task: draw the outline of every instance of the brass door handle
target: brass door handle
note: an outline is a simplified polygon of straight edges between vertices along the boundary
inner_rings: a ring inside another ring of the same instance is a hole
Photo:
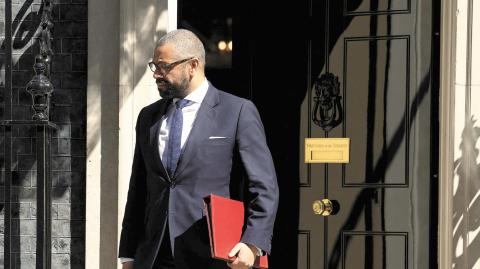
[[[333,206],[332,201],[331,201],[328,199],[323,199],[321,200],[316,200],[314,201],[312,206],[314,214],[318,215],[327,216],[331,215],[333,212]]]

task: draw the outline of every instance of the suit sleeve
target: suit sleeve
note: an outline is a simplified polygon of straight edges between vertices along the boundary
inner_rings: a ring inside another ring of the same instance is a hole
[[[260,116],[254,104],[250,101],[246,101],[243,105],[239,115],[236,139],[238,145],[240,156],[246,171],[248,178],[249,203],[246,207],[246,227],[242,236],[241,242],[253,245],[269,253],[271,249],[271,242],[274,223],[278,205],[279,197],[277,181],[275,170],[271,154],[267,145],[264,129]]]
[[[146,171],[144,162],[139,143],[139,124],[142,112],[140,114],[137,121],[136,132],[136,143],[133,161],[131,178],[130,179],[128,194],[122,226],[118,256],[125,258],[134,258],[138,242],[138,241],[143,234],[144,225],[143,224],[145,207],[146,191]]]

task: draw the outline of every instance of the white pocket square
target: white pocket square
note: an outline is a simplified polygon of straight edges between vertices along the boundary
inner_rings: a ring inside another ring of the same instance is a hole
[[[209,139],[224,139],[228,137],[220,136],[210,136]]]

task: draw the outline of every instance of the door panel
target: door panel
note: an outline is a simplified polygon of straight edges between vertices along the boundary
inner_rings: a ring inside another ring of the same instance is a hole
[[[408,36],[400,37],[373,38],[344,38],[344,64],[343,76],[345,112],[344,127],[345,136],[352,138],[351,143],[352,155],[351,162],[343,168],[345,173],[343,180],[344,186],[354,186],[363,187],[376,185],[381,186],[406,186],[408,181],[408,164],[406,150],[406,125],[409,89],[408,84],[409,41]],[[397,130],[404,130],[397,135],[399,139],[395,154],[391,154],[388,167],[383,164],[387,147],[394,141]],[[377,68],[374,74],[369,73],[370,62],[369,51],[374,45],[377,49]],[[378,167],[375,171],[369,168],[369,162]],[[375,87],[374,94],[369,92],[370,84]],[[392,51],[396,51],[391,56],[386,54]],[[372,75],[376,81],[371,84]],[[370,98],[374,105],[368,105]],[[368,158],[364,155],[370,150]]]
[[[346,14],[351,15],[380,14],[391,13],[410,13],[411,0],[368,0],[360,1],[344,0],[344,9]]]

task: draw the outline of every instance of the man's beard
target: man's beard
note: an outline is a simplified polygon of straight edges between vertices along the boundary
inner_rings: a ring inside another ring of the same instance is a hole
[[[175,84],[163,79],[157,79],[157,85],[161,84],[163,88],[162,90],[158,89],[161,97],[166,99],[173,98],[184,98],[187,94],[187,90],[189,82],[190,81],[186,78],[182,78],[179,83],[175,83]]]

